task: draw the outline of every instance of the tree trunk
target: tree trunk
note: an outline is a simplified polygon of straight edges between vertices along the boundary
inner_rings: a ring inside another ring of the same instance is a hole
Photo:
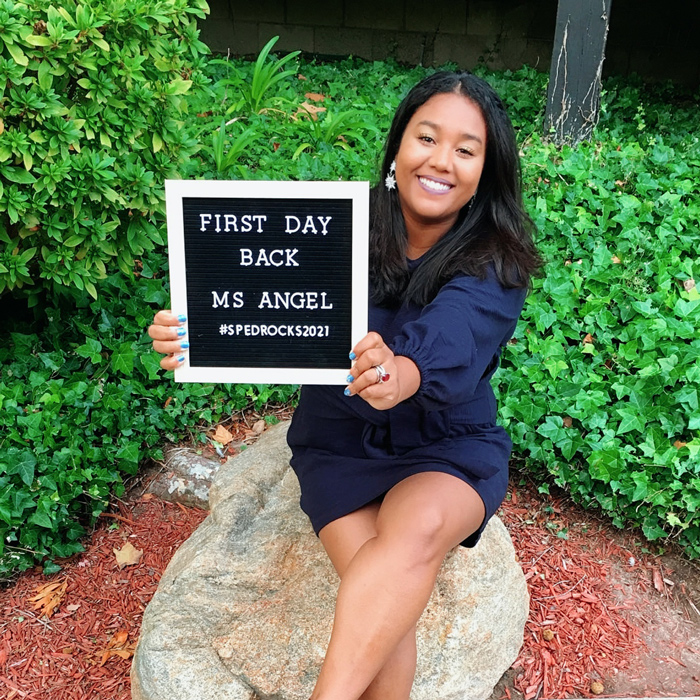
[[[553,53],[552,57],[544,126],[545,136],[549,135],[555,143],[561,144],[565,142],[574,144],[589,139],[598,120],[600,101],[601,77],[608,31],[611,0],[559,0]]]

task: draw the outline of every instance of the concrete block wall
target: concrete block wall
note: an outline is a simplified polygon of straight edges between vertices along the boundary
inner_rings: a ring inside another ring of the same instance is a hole
[[[543,71],[549,71],[558,0],[383,0],[209,0],[211,15],[201,24],[202,38],[214,51],[236,55],[254,55],[273,35],[281,36],[274,50],[283,51],[299,50],[324,56],[355,56],[370,60],[392,58],[408,64],[439,65],[451,61],[468,70],[481,62],[494,69],[517,69],[524,65],[534,66]],[[700,1],[682,2],[683,12],[659,12],[658,0],[614,0],[604,68],[606,74],[627,74],[635,72],[650,80],[672,79],[690,85],[700,84],[700,43],[695,38],[700,32]]]
[[[453,61],[467,69],[482,60],[495,69],[507,68],[516,69],[525,63],[549,67],[556,14],[556,0],[428,0],[334,0],[209,0],[211,15],[201,26],[203,39],[214,51],[239,55],[256,54],[271,36],[280,35],[275,51],[299,50],[324,56],[355,56],[370,60],[392,58],[409,64],[438,65]]]

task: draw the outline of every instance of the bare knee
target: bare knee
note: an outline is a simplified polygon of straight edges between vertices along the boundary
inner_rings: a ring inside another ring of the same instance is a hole
[[[439,568],[447,552],[453,545],[445,540],[446,515],[438,505],[428,504],[404,522],[398,521],[387,522],[378,520],[378,540],[385,543],[395,551],[402,553],[402,559],[408,568]]]

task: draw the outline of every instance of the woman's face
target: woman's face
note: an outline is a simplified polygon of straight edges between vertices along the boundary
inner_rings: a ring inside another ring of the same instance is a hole
[[[487,129],[480,108],[468,98],[456,93],[442,93],[433,96],[414,113],[404,132],[396,158],[396,180],[399,199],[408,231],[419,231],[429,227],[446,233],[456,220],[461,209],[475,194],[484,165],[487,142]]]

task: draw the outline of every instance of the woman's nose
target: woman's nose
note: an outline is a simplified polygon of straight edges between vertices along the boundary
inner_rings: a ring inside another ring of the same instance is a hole
[[[448,147],[437,146],[432,149],[430,162],[437,170],[448,170],[451,162],[451,151]]]

